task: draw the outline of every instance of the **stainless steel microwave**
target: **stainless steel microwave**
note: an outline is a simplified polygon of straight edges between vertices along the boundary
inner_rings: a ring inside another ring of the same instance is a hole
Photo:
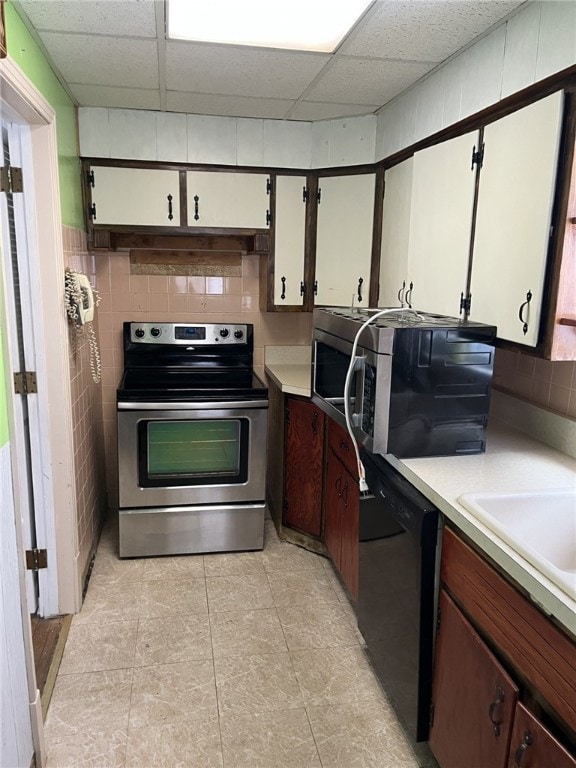
[[[363,329],[357,343],[353,373],[347,393],[354,436],[369,452],[381,454],[391,453],[399,457],[414,457],[480,453],[485,450],[494,356],[495,327],[444,316],[399,309],[378,319]],[[314,309],[312,399],[325,413],[346,427],[344,412],[345,383],[356,335],[366,320],[381,310],[334,308]]]

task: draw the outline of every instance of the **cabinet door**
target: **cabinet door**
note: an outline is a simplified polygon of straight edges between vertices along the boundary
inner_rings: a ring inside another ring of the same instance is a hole
[[[287,404],[285,487],[283,524],[294,527],[313,536],[320,536],[321,530],[322,474],[323,462],[324,424],[324,413],[310,402],[289,398]]]
[[[414,159],[410,158],[386,171],[385,178],[382,224],[381,259],[378,306],[383,307],[396,307],[400,303],[399,295],[404,284],[405,292],[408,267],[408,255],[413,168]]]
[[[264,229],[268,227],[269,199],[267,191],[268,176],[261,174],[190,171],[187,175],[187,197],[188,227],[214,227]]]
[[[342,578],[355,602],[358,597],[359,535],[359,500],[360,496],[358,484],[349,472],[344,471],[341,501],[341,553],[340,570]]]
[[[416,153],[414,157],[408,254],[408,284],[414,283],[410,301],[414,309],[455,316],[460,314],[460,297],[466,290],[474,202],[475,172],[470,168],[474,145],[479,142],[475,131]]]
[[[508,768],[576,768],[576,760],[568,752],[531,712],[526,709],[522,704],[518,702],[515,713],[508,764]]]
[[[517,688],[476,632],[445,592],[441,590],[439,603],[440,621],[436,644],[433,689],[433,711],[430,735],[430,746],[442,768],[485,767],[506,768],[513,716],[518,694]]]
[[[326,177],[319,180],[320,201],[318,207],[315,278],[317,289],[315,304],[333,306],[368,306],[368,302],[371,262],[374,209],[375,174],[365,174],[340,177]]]
[[[94,185],[91,191],[92,202],[95,206],[96,214],[93,218],[94,224],[177,227],[180,223],[179,172],[168,170],[95,166],[91,169],[94,175]]]
[[[277,176],[275,183],[275,212],[273,225],[274,233],[274,306],[303,306],[304,294],[301,290],[304,280],[305,233],[306,204],[303,192],[306,188],[307,178],[300,176]]]
[[[545,268],[549,244],[551,216],[554,194],[563,101],[563,93],[556,93],[485,127],[484,136],[484,158],[480,178],[471,283],[471,320],[496,324],[499,337],[532,346],[537,344],[543,293]],[[520,308],[528,299],[530,293],[530,301],[523,309],[520,321]]]
[[[330,448],[327,457],[325,493],[324,498],[324,543],[336,568],[340,570],[341,559],[342,491],[346,470]]]

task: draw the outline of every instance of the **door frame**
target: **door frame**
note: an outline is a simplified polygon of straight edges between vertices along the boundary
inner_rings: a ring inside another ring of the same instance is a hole
[[[80,608],[82,591],[79,557],[74,460],[71,385],[70,381],[68,324],[63,306],[64,266],[55,112],[14,61],[8,57],[3,60],[0,75],[0,106],[5,119],[29,127],[29,157],[24,159],[23,173],[25,188],[30,191],[26,213],[30,290],[34,304],[34,343],[39,391],[38,399],[39,421],[43,451],[41,488],[44,499],[36,519],[39,540],[48,553],[48,568],[41,575],[39,612],[43,616],[77,612]],[[15,481],[22,470],[16,463],[18,456],[13,456]],[[19,499],[15,486],[16,505]],[[12,419],[11,430],[16,427]]]

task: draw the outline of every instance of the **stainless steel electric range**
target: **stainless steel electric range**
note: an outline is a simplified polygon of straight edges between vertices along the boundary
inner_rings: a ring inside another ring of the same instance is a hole
[[[117,392],[120,557],[130,557],[253,550],[263,548],[268,389],[253,372],[253,325],[245,324],[125,323],[123,328],[124,373]]]

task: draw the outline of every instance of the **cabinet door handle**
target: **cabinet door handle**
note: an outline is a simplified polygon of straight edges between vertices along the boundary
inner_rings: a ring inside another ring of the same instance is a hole
[[[338,496],[341,497],[342,495],[341,487],[342,481],[342,476],[339,476],[335,482],[335,487],[337,491]]]
[[[318,417],[319,415],[317,411],[314,411],[313,414],[312,423],[311,421],[312,431],[312,432],[315,437],[318,433]]]
[[[194,220],[197,221],[199,220],[199,196],[195,195],[193,199],[194,199]]]
[[[170,193],[167,197],[168,203],[168,218],[171,222],[173,219],[173,210],[172,203],[173,197]]]
[[[281,300],[285,300],[286,296],[286,278],[287,277],[283,276],[281,278],[282,288],[281,297],[280,295]]]
[[[526,731],[524,734],[524,740],[522,744],[517,748],[514,754],[514,768],[521,768],[521,763],[524,753],[533,743],[533,737],[530,731]]]
[[[343,440],[341,440],[340,443],[340,448],[345,451],[348,452],[349,452],[349,445]]]
[[[524,317],[524,309],[529,306],[532,298],[532,294],[529,289],[526,295],[526,301],[521,304],[519,310],[518,316],[521,323],[523,323],[523,333],[525,336],[528,330],[528,325],[527,318]]]
[[[500,726],[503,720],[502,715],[502,706],[505,697],[503,688],[499,685],[497,691],[495,700],[490,704],[488,712],[489,717],[493,725],[493,729],[495,737],[500,737]]]
[[[359,302],[363,301],[362,300],[362,286],[363,282],[364,282],[362,277],[360,277],[358,281],[357,296]]]
[[[412,308],[411,299],[413,288],[413,282],[410,282],[409,288],[405,296],[405,301],[409,308]]]
[[[404,304],[404,295],[406,283],[403,280],[402,286],[399,290],[397,295],[399,303],[402,305]]]

